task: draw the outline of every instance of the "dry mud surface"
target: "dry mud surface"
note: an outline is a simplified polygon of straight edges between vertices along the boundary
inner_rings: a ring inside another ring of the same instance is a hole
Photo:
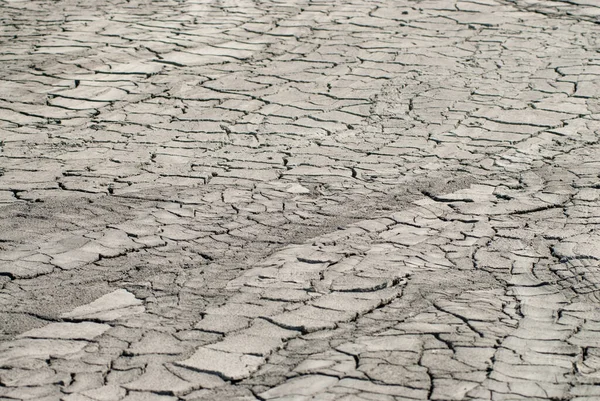
[[[84,401],[298,400],[587,400],[600,400],[600,3],[596,0],[349,0],[205,0],[55,0],[0,0],[0,399]]]

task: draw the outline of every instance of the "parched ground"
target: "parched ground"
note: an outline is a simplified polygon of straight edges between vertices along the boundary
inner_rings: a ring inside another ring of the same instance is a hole
[[[600,400],[600,3],[596,0],[97,0],[0,0],[0,399],[84,401],[301,400],[359,401],[418,400]]]

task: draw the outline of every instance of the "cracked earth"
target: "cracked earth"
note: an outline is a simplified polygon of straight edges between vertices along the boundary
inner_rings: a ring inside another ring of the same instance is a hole
[[[81,401],[304,400],[588,400],[600,400],[600,13],[598,0],[96,0],[0,0],[0,399]]]

